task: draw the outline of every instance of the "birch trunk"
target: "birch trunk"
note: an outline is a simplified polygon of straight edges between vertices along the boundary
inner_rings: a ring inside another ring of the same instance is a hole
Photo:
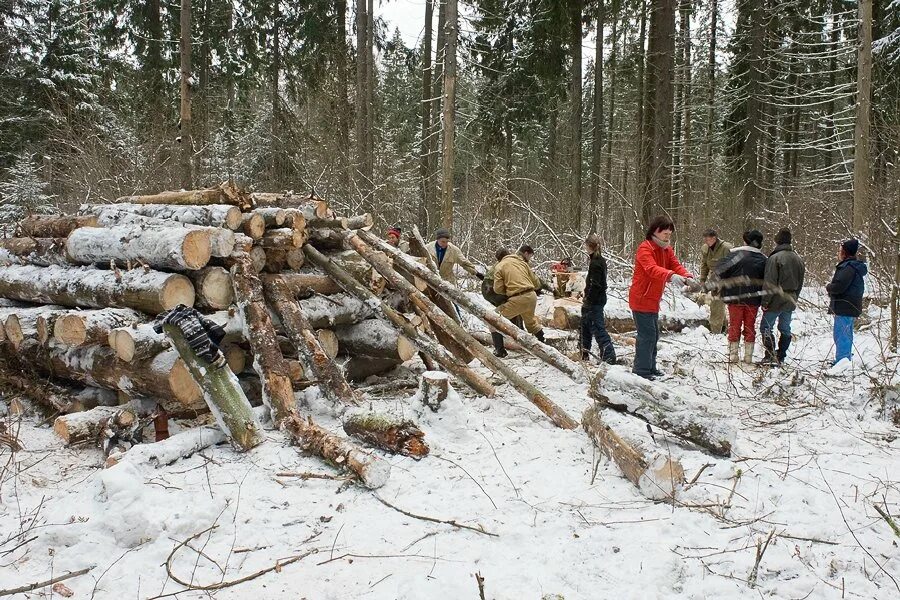
[[[118,203],[116,204],[90,204],[82,205],[79,209],[79,213],[90,216],[112,218],[119,217],[124,214],[132,214],[148,218],[157,219],[169,222],[175,221],[179,223],[210,227],[225,228],[236,232],[242,224],[242,213],[238,207],[226,204],[218,204],[194,206],[188,205],[180,205]]]
[[[175,227],[167,229],[145,229],[138,226],[123,226],[110,228],[81,228],[74,231],[66,240],[66,251],[72,261],[82,264],[109,264],[111,260],[122,266],[129,264],[146,264],[155,268],[182,270],[187,269],[195,270],[204,267],[209,261],[211,254],[210,236],[206,232]]]
[[[57,318],[54,323],[53,334],[54,339],[64,346],[79,346],[87,344],[108,344],[109,335],[111,331],[117,328],[131,326],[145,321],[146,317],[140,312],[130,309],[109,308],[103,309],[80,311],[71,311]]]

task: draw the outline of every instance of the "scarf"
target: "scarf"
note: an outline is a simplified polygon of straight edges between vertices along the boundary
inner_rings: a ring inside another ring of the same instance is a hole
[[[667,248],[670,246],[670,242],[666,242],[660,239],[654,235],[651,239],[655,243],[660,247],[663,248]]]

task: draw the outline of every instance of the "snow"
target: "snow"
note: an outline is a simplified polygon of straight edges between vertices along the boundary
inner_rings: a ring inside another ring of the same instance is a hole
[[[280,432],[267,431],[267,442],[243,455],[224,444],[168,465],[126,461],[104,471],[99,449],[66,449],[38,416],[22,420],[18,437],[26,447],[0,468],[0,588],[12,587],[92,565],[91,573],[65,582],[79,598],[150,598],[184,589],[166,575],[165,561],[180,542],[215,525],[190,543],[204,556],[183,545],[171,560],[174,575],[199,585],[235,580],[307,551],[316,553],[244,583],[215,592],[217,600],[254,598],[477,599],[476,571],[484,577],[486,598],[644,599],[849,598],[884,600],[900,597],[898,539],[874,509],[876,503],[895,515],[900,511],[900,432],[883,418],[873,382],[893,382],[899,359],[886,351],[887,315],[874,310],[860,324],[855,343],[856,367],[838,379],[823,376],[833,357],[830,317],[805,302],[794,320],[796,336],[787,365],[776,370],[724,364],[726,340],[697,327],[661,337],[659,365],[673,376],[663,383],[691,391],[706,410],[736,419],[738,431],[731,459],[725,461],[667,441],[665,448],[683,464],[688,482],[707,464],[694,485],[686,483],[678,505],[651,502],[625,479],[614,463],[601,458],[594,481],[592,459],[599,456],[583,431],[557,429],[523,397],[500,383],[496,399],[474,397],[460,384],[436,414],[414,401],[414,392],[367,398],[373,410],[415,420],[425,433],[432,454],[421,461],[377,453],[393,467],[387,484],[375,492],[345,482],[278,475],[291,472],[338,473],[318,459],[301,455]],[[515,368],[574,416],[589,405],[586,384],[578,384],[535,359],[513,354]],[[499,538],[405,516],[380,503],[375,495],[408,512],[482,528]],[[774,530],[775,534],[759,565],[756,590],[747,585],[759,544]],[[319,425],[340,432],[339,419],[316,408],[311,412]],[[642,427],[634,418],[617,414],[610,420],[624,427]],[[315,393],[298,394],[302,412]],[[616,351],[629,358],[634,348],[622,345]],[[179,594],[179,598],[207,597],[197,591]],[[0,466],[11,457],[4,446]]]

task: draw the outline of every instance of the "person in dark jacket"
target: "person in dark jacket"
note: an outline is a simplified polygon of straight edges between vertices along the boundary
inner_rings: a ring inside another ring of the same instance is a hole
[[[756,229],[743,233],[743,240],[746,245],[735,248],[720,261],[714,269],[720,279],[724,280],[736,277],[747,277],[758,282],[739,285],[727,288],[721,292],[723,302],[727,305],[729,318],[728,336],[729,348],[729,362],[737,363],[739,359],[741,333],[744,339],[744,362],[751,365],[756,336],[756,320],[761,302],[761,292],[767,259],[761,250],[764,235]]]
[[[589,264],[581,313],[582,360],[589,361],[592,339],[596,338],[600,351],[600,359],[609,364],[616,364],[616,353],[611,339],[605,327],[604,308],[607,301],[607,263],[601,252],[601,241],[598,235],[592,234],[585,239],[585,248],[589,256]]]
[[[764,279],[767,284],[781,288],[783,293],[765,295],[762,300],[763,314],[760,329],[765,351],[764,364],[779,364],[784,362],[792,339],[791,328],[791,318],[803,286],[805,275],[805,266],[803,260],[792,248],[792,235],[789,229],[781,229],[775,236],[776,246],[769,256],[766,266]],[[774,329],[777,320],[780,335],[776,349]]]
[[[867,265],[857,258],[860,243],[855,239],[849,239],[842,242],[839,249],[839,260],[832,280],[826,287],[830,300],[829,311],[834,317],[833,335],[835,346],[835,365],[843,360],[852,360],[853,329],[855,321],[862,313],[862,300],[864,292],[864,278],[868,273]]]

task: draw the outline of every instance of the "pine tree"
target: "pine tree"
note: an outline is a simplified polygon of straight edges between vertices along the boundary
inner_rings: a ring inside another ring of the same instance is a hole
[[[26,153],[20,153],[16,158],[14,164],[8,171],[6,180],[0,182],[0,224],[4,228],[4,235],[10,235],[15,223],[28,214],[37,213],[47,214],[53,212],[54,208],[51,203],[52,198],[47,192],[48,184],[41,180],[35,165],[33,155]]]

